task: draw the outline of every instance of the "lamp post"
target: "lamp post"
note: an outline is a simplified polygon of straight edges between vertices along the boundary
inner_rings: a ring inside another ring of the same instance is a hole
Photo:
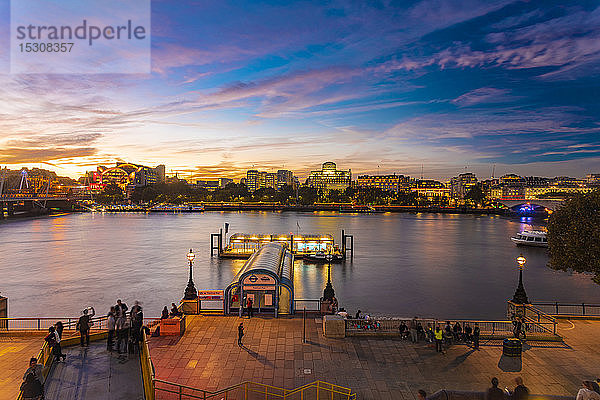
[[[328,280],[325,288],[323,294],[323,300],[331,300],[335,297],[335,293],[330,279],[330,272],[331,262],[333,258],[332,254],[330,249],[329,252],[326,256],[326,259],[328,263],[327,269],[328,273]]]
[[[193,261],[195,257],[195,255],[192,250],[191,248],[189,252],[186,256],[189,262],[189,280],[186,289],[185,288],[184,300],[193,300],[197,299],[197,291],[195,287],[194,283],[192,279],[192,269]]]
[[[523,285],[522,278],[522,274],[524,266],[526,262],[526,258],[521,254],[516,260],[519,266],[519,281],[518,286],[513,297],[512,302],[518,304],[529,304],[529,301]]]

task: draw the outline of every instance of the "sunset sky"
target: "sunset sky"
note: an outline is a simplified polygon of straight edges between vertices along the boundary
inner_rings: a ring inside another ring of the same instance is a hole
[[[47,168],[72,177],[119,160],[151,165],[162,164],[189,177],[239,177],[250,167],[264,170],[291,169],[301,176],[328,160],[354,173],[398,173],[420,176],[422,167],[427,177],[444,179],[466,170],[488,178],[495,163],[497,176],[508,172],[549,176],[600,173],[600,6],[598,1],[559,2],[552,1],[444,0],[363,2],[337,1],[294,2],[152,1],[152,74],[53,75],[9,73],[10,9],[8,0],[0,0],[0,166],[15,169],[23,166]]]

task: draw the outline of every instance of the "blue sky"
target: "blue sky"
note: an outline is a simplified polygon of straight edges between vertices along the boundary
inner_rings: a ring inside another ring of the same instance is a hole
[[[496,175],[512,172],[528,175],[581,175],[600,172],[600,2],[434,0],[393,2],[306,1],[294,2],[152,1],[152,74],[75,75],[9,74],[9,1],[0,0],[0,165],[46,167],[72,176],[119,159],[154,165],[164,162],[168,169],[193,177],[240,176],[250,167],[272,171],[284,167],[303,175],[328,159],[355,173],[401,173],[418,176],[422,165],[426,176],[443,180],[467,169],[487,178],[496,164]]]

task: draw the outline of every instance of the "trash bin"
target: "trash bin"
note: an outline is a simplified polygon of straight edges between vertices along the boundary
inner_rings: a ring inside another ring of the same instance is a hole
[[[507,338],[503,340],[503,355],[510,357],[521,357],[522,351],[522,344],[520,340],[515,338]]]

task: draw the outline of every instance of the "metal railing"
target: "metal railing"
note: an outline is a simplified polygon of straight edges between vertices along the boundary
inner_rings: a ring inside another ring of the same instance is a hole
[[[524,317],[526,323],[532,324],[535,326],[552,333],[552,334],[556,334],[556,330],[557,322],[555,317],[539,309],[535,306],[531,304],[518,304],[508,300],[508,316],[512,319],[516,316]]]
[[[303,309],[306,308],[306,311],[311,312],[320,312],[321,310],[321,303],[320,299],[294,299],[294,310],[298,311]]]
[[[154,400],[155,398],[154,382],[155,376],[154,368],[149,351],[146,333],[142,330],[142,341],[140,344],[140,360],[143,386],[144,388],[145,400]]]
[[[249,400],[258,399],[273,400],[277,399],[290,400],[318,400],[323,399],[332,400],[356,400],[356,394],[352,393],[351,389],[321,381],[316,381],[295,389],[287,389],[255,382],[247,381],[216,391],[209,391],[178,384],[176,383],[155,379],[154,382],[156,400],[186,400],[190,399],[213,400],[230,399]]]
[[[407,328],[413,320],[409,318],[394,318],[376,317],[378,318],[360,319],[345,319],[346,335],[356,335],[378,333],[395,333],[400,334],[400,327],[403,321]],[[462,328],[462,333],[467,323],[473,329],[476,323],[480,329],[480,335],[488,336],[493,335],[512,335],[514,325],[512,321],[466,320],[442,320],[418,318],[416,321],[421,324],[424,333],[430,326],[433,330],[438,325],[443,329],[449,321],[452,329],[457,321]],[[553,331],[543,324],[527,320],[524,328],[526,332],[538,334],[544,336],[549,336],[554,335]],[[409,330],[406,330],[407,335]]]
[[[55,318],[45,317],[35,317],[31,318],[0,318],[0,332],[5,331],[47,331],[50,326],[54,326],[56,322],[61,321],[63,324],[65,330],[75,330],[78,318],[59,317]],[[92,323],[91,330],[103,330],[107,329],[107,316],[99,316],[91,318]]]
[[[565,315],[574,316],[600,316],[600,304],[580,303],[570,303],[548,302],[533,302],[532,305],[544,312],[551,315],[561,316]]]

